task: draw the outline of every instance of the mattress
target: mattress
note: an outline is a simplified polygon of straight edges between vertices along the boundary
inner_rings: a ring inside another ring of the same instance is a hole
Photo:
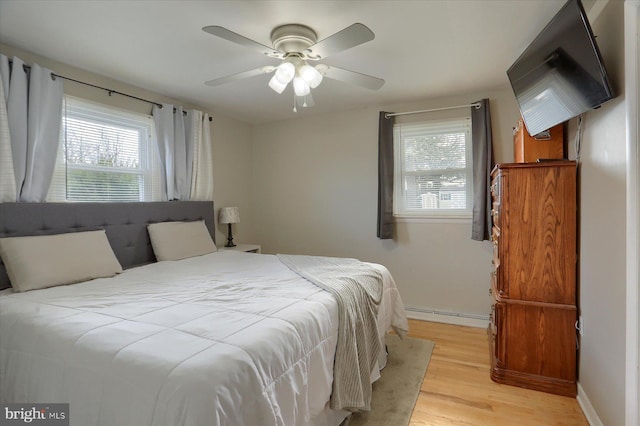
[[[226,251],[173,262],[161,262],[127,270],[116,277],[22,293],[0,292],[0,402],[23,402],[70,403],[70,425],[81,426],[270,425],[336,425],[349,413],[328,409],[338,325],[337,304],[331,295],[292,272],[274,256]],[[401,299],[389,272],[382,265],[374,265],[383,275],[383,300],[378,311],[378,327],[381,340],[388,329],[407,330],[407,323]],[[378,362],[380,369],[387,361],[383,352]],[[373,369],[372,381],[379,377],[379,369]]]

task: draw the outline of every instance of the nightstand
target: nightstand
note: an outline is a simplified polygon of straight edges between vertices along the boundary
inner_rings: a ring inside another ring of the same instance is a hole
[[[234,247],[227,247],[223,246],[218,248],[219,251],[229,250],[245,252],[252,253],[261,253],[261,246],[257,244],[238,244]]]

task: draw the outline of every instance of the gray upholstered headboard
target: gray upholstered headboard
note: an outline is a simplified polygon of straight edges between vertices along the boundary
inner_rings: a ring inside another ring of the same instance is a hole
[[[214,206],[212,201],[172,201],[168,202],[104,203],[0,203],[0,237],[56,234],[101,229],[105,229],[107,236],[117,258],[124,269],[156,261],[146,227],[151,223],[170,221],[181,221],[204,220],[215,242]],[[4,266],[0,260],[0,289],[10,285]]]

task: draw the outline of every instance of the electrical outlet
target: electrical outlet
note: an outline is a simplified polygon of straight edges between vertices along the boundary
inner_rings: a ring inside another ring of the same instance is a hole
[[[580,336],[584,336],[584,321],[582,316],[579,316],[578,321],[577,329],[578,329]]]

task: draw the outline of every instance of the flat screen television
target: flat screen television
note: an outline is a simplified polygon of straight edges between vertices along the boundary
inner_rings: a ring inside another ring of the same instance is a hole
[[[597,44],[585,12],[580,0],[569,0],[506,72],[508,76],[528,132],[533,136],[592,109],[613,98],[614,96]]]

